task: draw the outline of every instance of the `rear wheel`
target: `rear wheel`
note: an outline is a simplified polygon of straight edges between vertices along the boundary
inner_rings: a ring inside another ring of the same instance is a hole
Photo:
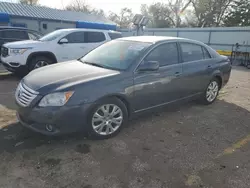
[[[31,71],[35,69],[43,67],[53,63],[51,59],[45,56],[36,56],[38,57],[33,57],[30,62],[29,65],[29,71]]]
[[[112,137],[119,133],[125,123],[127,122],[128,118],[128,114],[127,109],[124,103],[118,99],[116,98],[108,98],[102,100],[95,105],[89,115],[88,124],[89,132],[91,136],[97,139],[104,139]]]
[[[204,104],[209,104],[213,103],[216,99],[219,93],[220,85],[219,79],[215,78],[211,80],[203,94],[202,99]]]

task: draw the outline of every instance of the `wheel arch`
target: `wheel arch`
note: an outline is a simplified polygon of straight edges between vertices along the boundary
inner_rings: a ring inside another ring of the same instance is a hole
[[[27,59],[26,63],[28,66],[31,61],[32,59],[33,58],[37,56],[44,56],[49,58],[52,59],[53,63],[57,63],[57,59],[54,53],[47,51],[42,51],[40,52],[34,52],[29,55]]]
[[[125,95],[121,94],[110,94],[106,95],[98,99],[97,101],[100,101],[107,98],[116,98],[120,100],[122,102],[123,102],[126,107],[128,112],[128,115],[130,118],[131,114],[132,111],[131,110],[131,105],[128,99]]]

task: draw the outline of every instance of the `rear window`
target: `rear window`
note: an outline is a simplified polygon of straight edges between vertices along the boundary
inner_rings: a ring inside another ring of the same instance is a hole
[[[111,40],[117,39],[118,38],[122,38],[122,34],[120,33],[108,33],[109,36]]]
[[[22,40],[28,39],[28,35],[26,31],[18,30],[6,30],[2,31],[3,38],[10,39],[22,39],[20,40],[24,39]]]

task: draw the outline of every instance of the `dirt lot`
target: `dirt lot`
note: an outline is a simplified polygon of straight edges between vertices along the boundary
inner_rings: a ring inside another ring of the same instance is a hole
[[[0,104],[4,105],[0,107],[0,188],[52,188],[56,187],[65,188],[167,188],[182,188],[186,187],[213,188],[250,188],[250,182],[250,71],[244,68],[234,67],[230,82],[222,91],[218,101],[214,104],[209,106],[203,106],[196,103],[191,103],[180,106],[173,106],[166,108],[164,112],[157,112],[144,116],[132,121],[117,137],[103,141],[96,141],[85,139],[83,135],[79,134],[57,138],[51,138],[39,135],[22,128],[19,124],[15,123],[13,91],[19,80],[11,76],[0,78]]]

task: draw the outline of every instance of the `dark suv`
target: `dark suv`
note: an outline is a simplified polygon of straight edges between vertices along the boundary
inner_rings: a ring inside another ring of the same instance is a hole
[[[11,27],[7,26],[4,26],[0,27],[0,49],[4,43],[19,41],[26,40],[38,40],[42,35],[42,34],[36,31],[30,30],[25,28]],[[1,53],[4,53],[4,49],[3,52]]]

